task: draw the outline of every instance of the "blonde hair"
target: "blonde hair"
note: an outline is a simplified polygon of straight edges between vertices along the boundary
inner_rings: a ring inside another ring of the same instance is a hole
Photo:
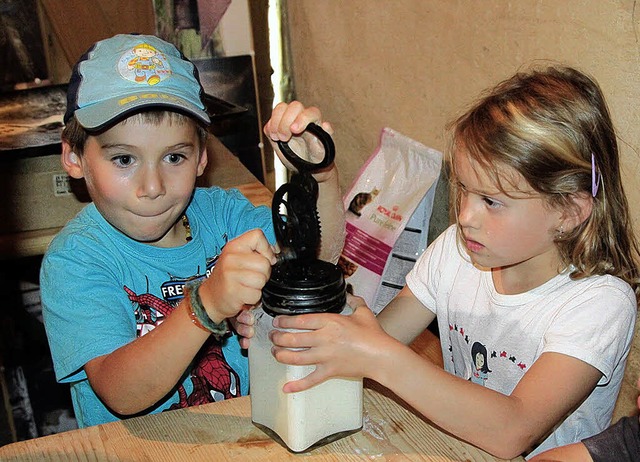
[[[452,124],[450,144],[447,154],[448,166],[453,169],[452,158],[457,147],[463,147],[468,155],[491,175],[502,192],[506,193],[500,173],[506,167],[516,169],[533,189],[545,198],[549,206],[561,209],[575,206],[573,199],[578,192],[592,194],[593,180],[591,168],[595,168],[595,180],[600,183],[593,200],[593,208],[589,217],[580,225],[555,240],[564,265],[573,265],[572,277],[577,279],[593,275],[614,275],[628,282],[640,300],[640,283],[637,263],[640,252],[632,229],[627,201],[621,179],[618,147],[615,132],[605,100],[599,85],[591,78],[576,69],[559,66],[519,73],[504,81],[482,96],[476,104]],[[452,185],[457,209],[459,205],[459,194],[453,180]]]

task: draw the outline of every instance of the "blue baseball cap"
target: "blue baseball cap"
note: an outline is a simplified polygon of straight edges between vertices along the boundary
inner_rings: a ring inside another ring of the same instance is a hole
[[[120,34],[95,43],[79,60],[73,68],[67,92],[67,108],[64,117],[65,124],[75,115],[80,125],[89,131],[100,131],[134,113],[147,109],[166,109],[184,113],[207,125],[211,122],[203,102],[204,90],[200,82],[196,67],[171,44],[155,36],[131,34]]]

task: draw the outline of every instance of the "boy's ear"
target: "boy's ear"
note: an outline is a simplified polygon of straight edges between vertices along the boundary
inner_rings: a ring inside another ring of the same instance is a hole
[[[62,140],[62,148],[61,161],[62,165],[65,170],[72,178],[79,179],[83,178],[84,174],[81,157],[75,153],[68,142]]]
[[[197,175],[198,177],[202,175],[208,163],[208,156],[206,147],[201,151],[199,160],[197,168]]]
[[[593,197],[587,192],[583,191],[572,195],[573,206],[568,208],[565,212],[563,219],[566,230],[572,230],[580,225],[585,221],[586,221],[591,214],[593,207]]]

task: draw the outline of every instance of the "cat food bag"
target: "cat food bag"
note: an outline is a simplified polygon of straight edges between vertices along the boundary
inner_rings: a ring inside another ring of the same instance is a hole
[[[442,163],[442,153],[407,137],[390,128],[383,128],[378,146],[362,168],[343,199],[346,215],[346,240],[339,262],[349,289],[355,295],[362,297],[376,315],[404,285],[404,277],[426,245],[429,218],[431,214],[434,194]]]

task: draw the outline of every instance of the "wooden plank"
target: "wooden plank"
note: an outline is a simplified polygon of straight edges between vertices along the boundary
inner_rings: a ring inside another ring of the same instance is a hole
[[[137,0],[133,1],[121,0],[41,0],[45,15],[63,52],[68,63],[72,66],[84,52],[96,41],[107,38],[118,33],[128,33],[135,32],[149,34],[155,34],[155,17],[152,0]]]
[[[254,426],[251,420],[250,397],[244,397],[76,430],[0,447],[0,459],[15,461],[90,461],[113,460],[234,461],[313,461],[404,460],[442,462],[452,461],[487,462],[498,460],[485,452],[446,434],[402,405],[394,398],[370,389],[364,389],[363,429],[345,437],[300,454],[292,453]],[[512,460],[522,461],[520,457]]]

